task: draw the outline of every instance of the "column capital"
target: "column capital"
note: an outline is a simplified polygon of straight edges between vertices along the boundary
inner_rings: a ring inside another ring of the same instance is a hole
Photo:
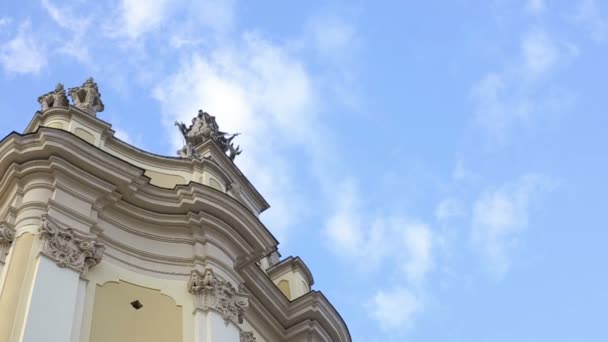
[[[215,276],[211,269],[206,269],[202,274],[196,270],[192,270],[188,286],[188,291],[196,296],[196,308],[205,311],[210,309],[216,311],[222,315],[226,325],[231,321],[236,324],[242,323],[242,316],[249,304],[247,295],[242,293],[238,292],[230,282],[222,280]]]
[[[97,241],[95,235],[86,234],[70,228],[64,228],[60,227],[45,216],[43,216],[40,231],[40,238],[43,239],[42,253],[54,261],[60,267],[65,267],[70,268],[84,275],[89,269],[97,264],[101,261],[105,248],[104,244]]]
[[[0,223],[0,262],[4,263],[10,247],[15,238],[15,231],[7,225],[3,223]]]

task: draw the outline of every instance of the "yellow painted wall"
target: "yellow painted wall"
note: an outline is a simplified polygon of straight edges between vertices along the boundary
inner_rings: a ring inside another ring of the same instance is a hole
[[[126,282],[109,282],[96,288],[91,327],[90,342],[155,342],[182,341],[182,307],[176,305],[173,299],[156,290],[143,287]],[[137,311],[131,304],[136,299],[144,306]]]
[[[291,299],[291,294],[289,281],[285,280],[281,280],[280,282],[279,280],[278,286],[282,293],[289,299]]]

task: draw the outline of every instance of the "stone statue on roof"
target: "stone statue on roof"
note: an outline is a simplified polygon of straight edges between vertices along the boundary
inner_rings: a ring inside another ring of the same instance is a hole
[[[50,108],[57,107],[68,107],[69,104],[63,84],[58,83],[53,91],[47,93],[42,95],[38,98],[38,102],[39,102],[43,111]]]
[[[194,147],[209,140],[214,141],[219,148],[232,160],[242,152],[239,145],[235,147],[232,141],[240,133],[232,134],[220,131],[217,123],[215,117],[200,109],[197,116],[193,118],[190,126],[176,120],[175,124],[179,129],[185,141],[185,145],[182,149],[178,151],[179,155],[185,158],[201,159],[194,151]]]
[[[101,99],[101,95],[99,92],[98,87],[93,78],[88,78],[82,86],[71,88],[68,91],[69,95],[72,99],[75,107],[79,108],[92,115],[96,117],[96,113],[104,111],[104,105]]]

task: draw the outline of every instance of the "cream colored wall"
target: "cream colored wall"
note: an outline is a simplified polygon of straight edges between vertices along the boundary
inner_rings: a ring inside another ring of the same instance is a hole
[[[88,275],[88,282],[85,295],[83,320],[81,330],[80,342],[93,341],[104,341],[99,339],[93,340],[99,336],[93,334],[96,291],[110,284],[124,282],[132,284],[137,288],[110,296],[112,301],[118,302],[122,297],[128,294],[140,296],[146,300],[140,300],[144,306],[143,311],[148,301],[150,306],[158,305],[164,307],[169,305],[160,302],[169,300],[173,309],[179,307],[181,318],[181,341],[193,341],[194,323],[193,315],[194,309],[194,301],[192,295],[187,292],[187,281],[158,278],[145,275],[128,270],[103,260],[102,263],[94,267]],[[152,299],[155,293],[165,298],[158,300]],[[137,297],[125,303],[129,309],[133,310],[129,303]],[[145,340],[149,341],[162,341],[160,340]]]
[[[108,282],[102,285],[96,285],[91,327],[90,342],[105,342],[109,341],[122,342],[152,342],[183,341],[182,334],[182,306],[177,306],[172,298],[163,294],[159,290],[151,289],[121,281],[119,282]],[[131,303],[136,300],[143,305],[138,309],[134,308]]]
[[[297,271],[293,270],[288,271],[275,277],[273,281],[279,288],[284,294],[289,293],[286,297],[291,300],[298,298],[310,291],[308,284],[303,276]],[[288,282],[286,286],[284,282]]]
[[[173,188],[177,185],[186,184],[189,182],[183,177],[178,175],[169,174],[150,170],[146,170],[144,175],[150,178],[150,183],[157,186],[167,188]]]
[[[278,287],[285,296],[287,299],[291,300],[292,297],[291,292],[291,288],[289,280],[285,279],[282,279],[278,281],[277,284]]]
[[[15,340],[21,333],[21,329],[27,313],[27,300],[32,286],[35,270],[35,257],[39,248],[39,244],[34,234],[26,233],[16,238],[6,261],[7,261],[2,279],[0,285],[0,340],[2,342]]]

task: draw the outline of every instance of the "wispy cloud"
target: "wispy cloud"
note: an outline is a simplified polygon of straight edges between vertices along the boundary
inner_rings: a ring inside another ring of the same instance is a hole
[[[74,10],[67,3],[63,3],[60,7],[50,0],[41,0],[42,6],[47,12],[52,20],[69,35],[64,39],[65,35],[61,35],[62,38],[57,42],[57,52],[73,57],[83,64],[93,64],[91,57],[89,43],[86,38],[90,35],[89,30],[93,21],[91,17],[80,13],[76,14]]]
[[[500,279],[508,272],[511,264],[511,256],[513,251],[518,245],[522,235],[529,226],[529,216],[534,203],[539,200],[541,195],[554,189],[556,185],[555,181],[545,176],[536,174],[528,174],[513,182],[507,183],[499,187],[486,189],[472,205],[471,238],[473,244],[491,273]]]
[[[372,318],[376,320],[384,331],[401,331],[410,329],[416,317],[424,310],[424,304],[420,296],[414,293],[409,289],[401,287],[397,287],[386,290],[381,290],[377,292],[368,303],[367,307]]]
[[[608,21],[604,14],[602,14],[595,0],[581,0],[579,3],[574,15],[574,20],[586,30],[592,39],[599,43],[605,42],[608,37]]]
[[[342,259],[355,265],[363,272],[388,272],[388,276],[394,279],[395,287],[377,289],[366,304],[372,318],[378,321],[382,328],[404,331],[412,324],[416,316],[424,307],[421,297],[425,290],[426,281],[434,266],[434,253],[436,238],[428,225],[420,221],[401,216],[366,216],[358,187],[354,180],[346,180],[337,186],[334,192],[335,208],[326,223],[323,233],[331,250]]]
[[[122,0],[120,5],[119,16],[120,23],[112,28],[110,31],[117,35],[123,35],[132,39],[136,39],[148,32],[153,31],[159,28],[163,22],[169,15],[168,11],[172,10],[171,2],[167,0]]]
[[[525,127],[543,114],[553,112],[562,107],[566,107],[571,102],[572,96],[562,91],[555,91],[548,82],[548,75],[554,72],[558,65],[565,63],[579,53],[576,46],[564,41],[559,41],[540,29],[530,29],[521,39],[519,55],[514,57],[514,63],[506,66],[503,70],[488,72],[472,87],[471,96],[475,104],[474,120],[491,138],[495,142],[502,144],[509,141],[511,131],[517,127]]]
[[[28,20],[19,25],[16,35],[11,39],[0,46],[0,62],[6,72],[21,74],[38,74],[47,64],[47,60],[41,42],[37,40],[31,29],[31,24]]]
[[[291,56],[287,49],[255,35],[244,35],[239,43],[240,47],[237,51],[229,46],[221,46],[205,55],[195,53],[181,64],[179,70],[162,81],[154,91],[155,98],[160,101],[165,120],[165,125],[173,138],[173,151],[181,146],[181,140],[173,126],[173,120],[189,121],[200,108],[217,116],[222,129],[231,132],[242,132],[238,139],[246,151],[237,159],[237,163],[273,205],[273,209],[264,214],[264,219],[281,239],[287,237],[283,234],[294,222],[303,206],[293,194],[299,193],[294,187],[294,175],[291,164],[287,162],[289,149],[301,146],[315,134],[313,105],[315,101],[315,91],[309,73],[298,59]]]
[[[525,6],[525,10],[529,13],[535,14],[539,14],[545,11],[545,7],[546,7],[544,0],[528,0]]]

